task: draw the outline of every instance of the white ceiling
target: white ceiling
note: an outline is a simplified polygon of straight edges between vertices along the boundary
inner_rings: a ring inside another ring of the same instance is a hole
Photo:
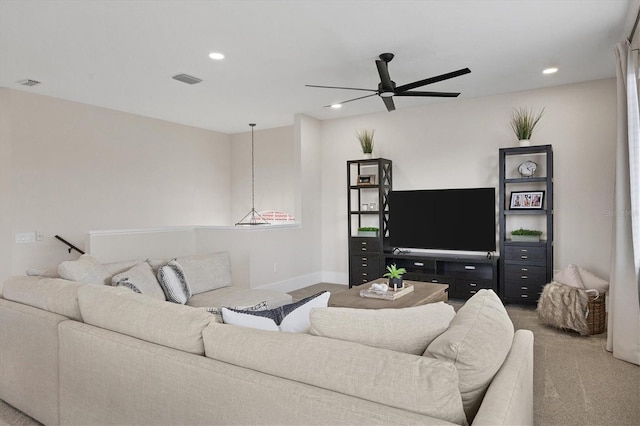
[[[0,86],[41,94],[228,133],[247,132],[249,121],[258,123],[257,129],[292,125],[294,113],[304,113],[321,120],[387,110],[378,96],[346,104],[340,111],[322,106],[367,94],[357,91],[306,88],[305,83],[376,89],[379,79],[374,62],[380,53],[391,52],[397,56],[389,65],[391,78],[399,85],[466,67],[473,73],[416,90],[461,91],[460,99],[614,77],[614,45],[628,36],[639,0],[534,0],[312,1],[141,1],[0,0]],[[397,109],[437,102],[456,102],[434,98],[394,98]],[[204,82],[192,86],[172,80],[171,75],[185,73],[201,78]],[[26,78],[43,82],[38,87],[26,88],[15,83]],[[212,61],[207,54],[215,50],[226,54],[224,61]],[[560,72],[549,76],[541,75],[543,67],[558,66]]]

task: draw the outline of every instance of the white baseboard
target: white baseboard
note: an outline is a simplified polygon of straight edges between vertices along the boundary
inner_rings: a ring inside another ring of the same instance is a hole
[[[322,271],[322,282],[329,283],[349,285],[349,278],[348,273],[343,273],[327,271]]]

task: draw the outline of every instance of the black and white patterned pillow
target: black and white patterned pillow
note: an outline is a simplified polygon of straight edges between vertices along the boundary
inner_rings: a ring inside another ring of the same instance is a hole
[[[327,307],[330,295],[330,292],[326,291],[313,295],[291,304],[281,306],[270,310],[256,311],[241,310],[224,307],[221,309],[224,323],[265,330],[307,333],[310,328],[310,321],[309,314],[311,309],[317,307]]]
[[[188,301],[192,294],[184,273],[183,269],[177,261],[173,260],[158,269],[157,277],[161,287],[165,294],[167,301],[180,304],[184,304]]]
[[[268,305],[266,301],[262,301],[255,305],[249,306],[244,306],[226,307],[229,308],[246,311],[263,311],[268,309]],[[223,323],[222,312],[222,308],[212,307],[208,307],[204,309],[215,316],[216,316],[216,320],[221,323]]]

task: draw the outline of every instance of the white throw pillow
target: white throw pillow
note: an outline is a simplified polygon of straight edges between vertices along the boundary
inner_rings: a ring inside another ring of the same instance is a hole
[[[92,256],[85,254],[80,256],[80,258],[74,261],[63,261],[58,267],[59,276],[65,279],[87,284],[110,285],[110,279],[111,275],[107,269]]]
[[[183,270],[179,263],[173,259],[166,265],[159,268],[157,276],[158,280],[167,300],[174,303],[185,304],[191,296],[191,291]]]
[[[160,300],[166,300],[166,297],[150,265],[146,262],[141,262],[128,270],[116,275],[112,279],[112,286],[123,286],[129,288],[135,292],[141,293]]]
[[[222,314],[224,323],[264,330],[303,333],[308,333],[310,326],[310,312],[312,308],[319,307],[326,307],[331,293],[327,291],[303,299],[297,302],[269,310],[261,311],[251,311],[222,308]]]
[[[577,267],[573,264],[569,264],[569,265],[554,275],[553,280],[559,283],[567,285],[578,288],[585,289],[584,284]]]
[[[232,286],[232,279],[230,259],[228,252],[218,252],[218,253],[195,255],[176,258],[181,266],[189,283],[192,294],[198,294],[224,287]]]
[[[415,307],[411,307],[399,309],[370,309],[336,308],[332,307],[312,309],[310,315],[311,328],[310,333],[314,335],[327,337],[355,342],[375,347],[418,355],[422,355],[429,344],[439,335],[446,330],[455,315],[453,307],[443,302],[438,302]]]
[[[608,291],[610,283],[598,277],[589,271],[581,267],[577,267],[584,284],[584,289],[593,289],[598,290],[599,293],[602,294]]]
[[[247,311],[263,311],[268,309],[268,305],[267,301],[262,301],[255,305],[249,306],[244,306],[226,307],[233,309]],[[222,312],[222,308],[214,307],[205,307],[204,309],[208,312],[214,315],[215,321],[219,323],[223,323]]]

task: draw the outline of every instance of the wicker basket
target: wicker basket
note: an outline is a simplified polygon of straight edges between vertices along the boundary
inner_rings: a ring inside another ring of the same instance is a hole
[[[597,297],[589,294],[587,321],[590,335],[600,334],[606,332],[606,316],[605,299],[606,293],[602,293]]]

